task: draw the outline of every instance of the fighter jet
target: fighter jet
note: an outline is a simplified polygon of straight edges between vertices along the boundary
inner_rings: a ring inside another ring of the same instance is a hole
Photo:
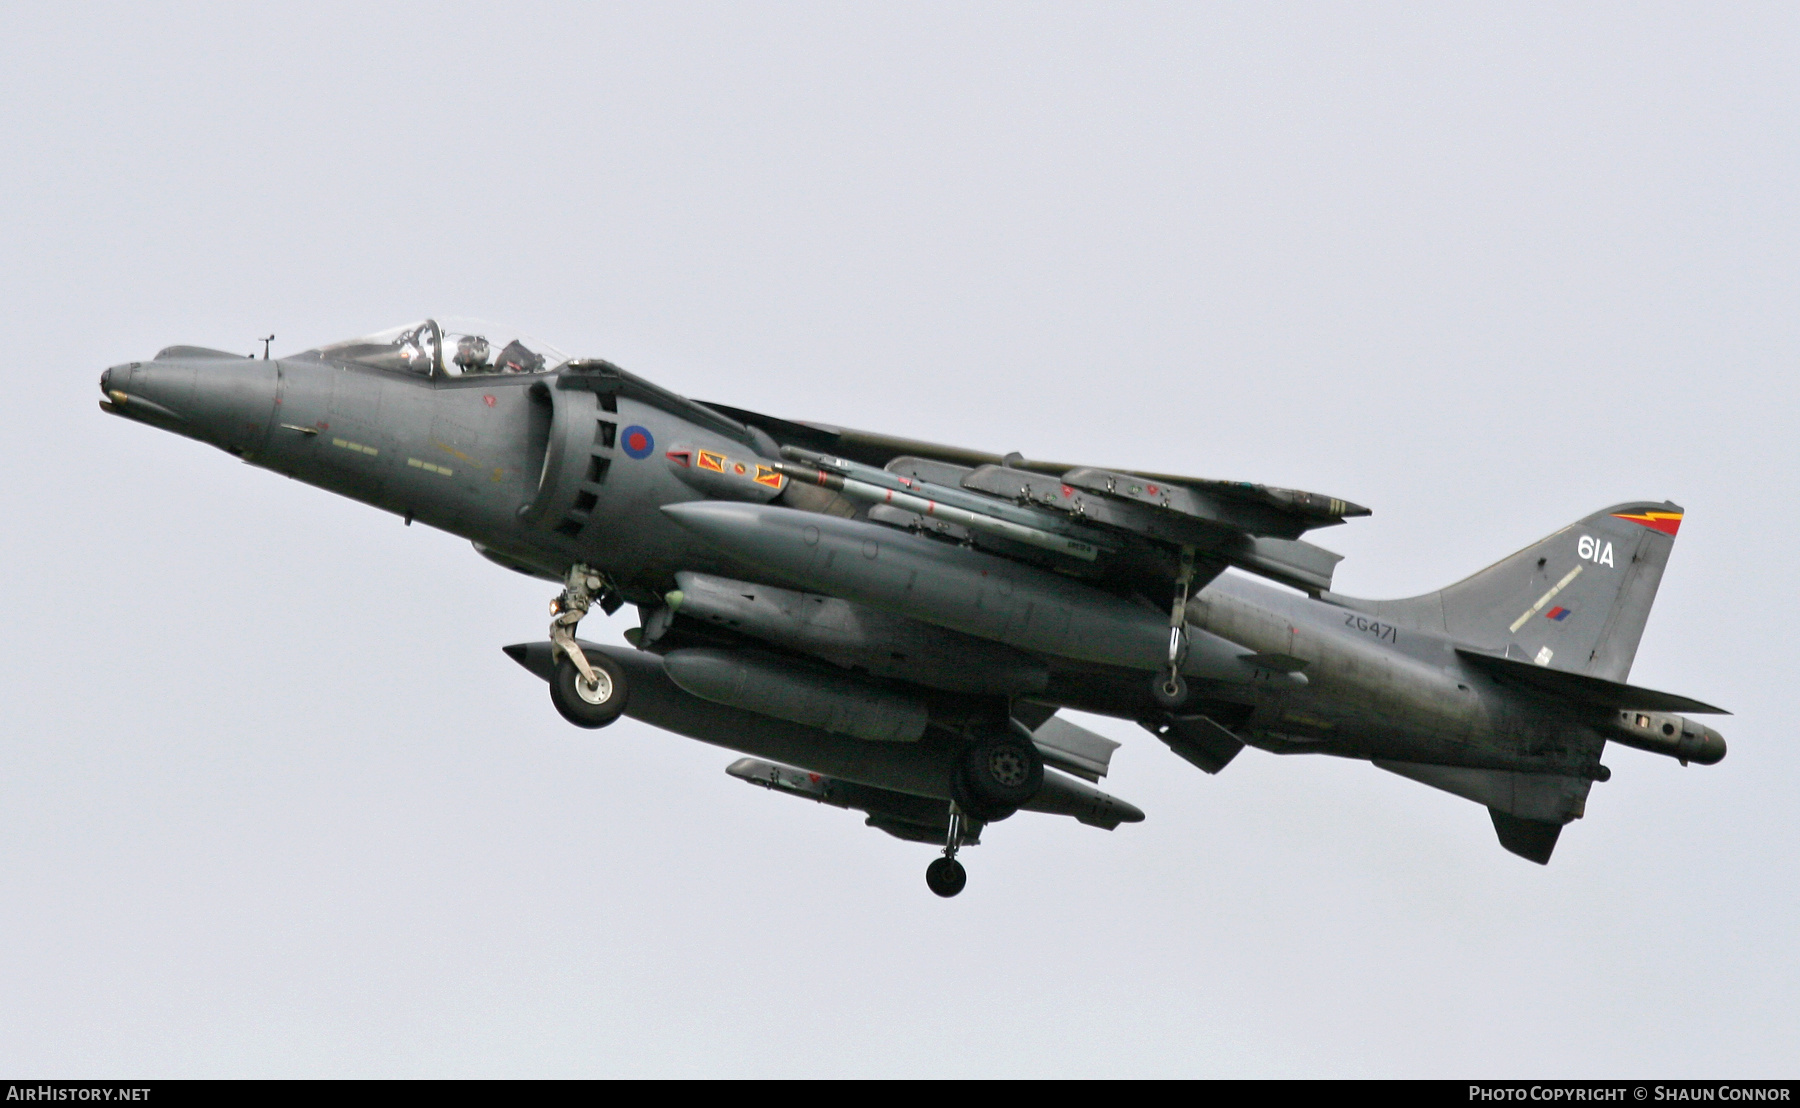
[[[1722,712],[1700,701],[1628,685],[1629,670],[1684,513],[1671,502],[1629,502],[1602,509],[1438,592],[1402,600],[1358,600],[1330,590],[1338,557],[1302,536],[1370,512],[1344,499],[1263,485],[1004,456],[692,401],[604,360],[578,359],[497,326],[427,321],[274,359],[178,345],[103,373],[105,412],[212,444],[247,462],[469,539],[493,563],[558,585],[547,638],[503,650],[547,685],[554,708],[574,726],[599,729],[624,716],[744,754],[726,772],[760,787],[866,813],[868,826],[942,848],[926,873],[932,892],[954,897],[967,881],[958,851],[1019,810],[1059,815],[1110,830],[1144,813],[1098,788],[1118,744],[1057,716],[1065,708],[1133,721],[1204,773],[1218,774],[1244,749],[1353,758],[1486,806],[1505,850],[1547,864],[1563,826],[1581,816],[1608,742],[1706,765],[1725,756],[1722,736],[1687,715]],[[610,615],[629,603],[640,617],[620,648],[575,637],[591,607]]]

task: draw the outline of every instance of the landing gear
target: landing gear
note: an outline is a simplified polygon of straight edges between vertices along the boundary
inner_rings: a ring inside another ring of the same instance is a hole
[[[1186,682],[1179,673],[1171,669],[1159,674],[1155,679],[1152,686],[1152,698],[1158,706],[1167,709],[1179,708],[1186,701],[1188,690]]]
[[[1187,699],[1187,686],[1179,670],[1185,660],[1188,650],[1185,610],[1194,573],[1195,552],[1193,546],[1185,544],[1181,548],[1181,559],[1171,611],[1167,662],[1152,683],[1152,698],[1160,707],[1171,710],[1180,707]]]
[[[583,674],[568,655],[559,659],[550,686],[552,700],[559,713],[570,722],[581,727],[595,729],[607,726],[623,714],[627,697],[626,678],[618,664],[604,655],[588,658],[577,651],[586,665],[587,675]]]
[[[985,822],[994,822],[1005,818],[1036,795],[1043,782],[1043,761],[1034,744],[1014,728],[977,739],[962,752],[952,778],[952,792],[957,806],[970,817]]]
[[[967,882],[967,872],[955,856],[962,842],[964,817],[958,805],[953,801],[950,806],[946,842],[943,856],[933,861],[927,868],[926,877],[928,888],[936,895],[946,898],[953,897],[962,891]]]
[[[978,835],[981,825],[1005,819],[1037,794],[1044,780],[1044,763],[1027,729],[1010,719],[1007,728],[982,735],[963,749],[951,773],[951,801],[943,855],[929,865],[926,876],[928,888],[939,897],[953,897],[962,891],[968,881],[965,869],[955,858],[973,820]]]
[[[927,868],[926,879],[929,889],[938,896],[946,898],[953,897],[960,893],[966,885],[967,879],[966,871],[961,863],[950,857],[940,857],[932,862]]]
[[[603,575],[580,562],[569,569],[563,593],[550,603],[552,618],[549,632],[556,669],[550,684],[551,698],[560,715],[578,726],[597,729],[614,721],[624,711],[628,692],[623,670],[609,658],[590,659],[574,638],[575,629],[596,600],[609,613],[620,605],[615,591],[609,588]]]

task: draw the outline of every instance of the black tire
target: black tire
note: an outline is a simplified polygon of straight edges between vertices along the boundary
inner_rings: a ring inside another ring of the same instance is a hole
[[[1004,819],[1037,794],[1043,782],[1043,762],[1034,744],[1012,731],[983,737],[970,744],[959,758],[953,789],[958,805],[973,818],[988,822]]]
[[[967,878],[966,871],[961,863],[952,858],[940,857],[931,863],[927,868],[926,879],[928,887],[934,894],[946,898],[957,896],[966,886]]]
[[[1187,701],[1188,689],[1186,682],[1179,673],[1158,673],[1152,680],[1152,698],[1161,707],[1167,709],[1179,708]]]
[[[612,659],[603,654],[587,654],[587,659],[596,677],[596,688],[584,688],[579,672],[569,658],[560,656],[550,686],[551,699],[559,713],[568,721],[583,728],[595,729],[607,726],[623,714],[627,702],[628,688],[623,671]]]

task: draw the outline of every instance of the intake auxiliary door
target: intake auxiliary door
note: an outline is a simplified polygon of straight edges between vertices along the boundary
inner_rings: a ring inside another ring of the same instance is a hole
[[[549,431],[537,493],[524,515],[529,523],[571,540],[579,537],[598,501],[614,459],[618,430],[615,397],[584,390],[557,389],[542,381],[531,388],[532,403],[550,408]]]

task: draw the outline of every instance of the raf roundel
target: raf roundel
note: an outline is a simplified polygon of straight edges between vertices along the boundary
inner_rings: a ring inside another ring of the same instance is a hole
[[[624,429],[620,439],[623,450],[629,457],[640,460],[649,456],[654,448],[654,440],[650,431],[639,425],[631,425]]]

